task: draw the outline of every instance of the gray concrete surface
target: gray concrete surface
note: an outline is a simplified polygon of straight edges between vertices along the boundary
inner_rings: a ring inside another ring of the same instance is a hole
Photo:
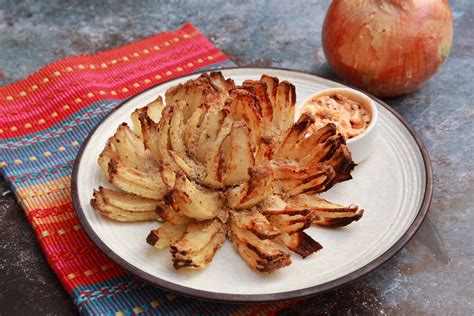
[[[410,95],[385,100],[415,127],[431,155],[435,178],[433,203],[428,217],[414,239],[397,255],[385,265],[365,277],[331,292],[309,299],[280,313],[281,315],[348,314],[391,314],[474,315],[474,235],[472,231],[474,224],[473,205],[474,159],[474,103],[473,99],[474,43],[473,2],[469,0],[451,1],[454,19],[454,39],[451,54],[439,73],[420,90]],[[186,21],[191,21],[236,63],[243,66],[284,67],[307,71],[327,78],[336,78],[326,63],[320,43],[322,21],[330,1],[175,1],[169,2],[147,1],[26,1],[0,0],[0,84],[5,85],[23,78],[48,63],[69,55],[91,53],[114,47],[161,32],[178,28]],[[74,307],[47,264],[33,233],[13,196],[8,194],[0,198],[0,315],[50,314],[55,315],[75,313]],[[0,194],[8,190],[7,184],[0,181]]]

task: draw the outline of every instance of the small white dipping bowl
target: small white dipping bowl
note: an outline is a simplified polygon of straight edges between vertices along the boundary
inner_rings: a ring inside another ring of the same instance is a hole
[[[306,98],[303,102],[297,117],[298,117],[304,112],[307,105],[312,100],[319,97],[328,95],[341,94],[359,103],[367,110],[371,117],[371,120],[365,130],[360,134],[347,140],[346,143],[351,153],[353,161],[358,164],[371,155],[375,148],[376,132],[376,127],[378,115],[378,111],[375,102],[369,97],[363,93],[353,89],[347,88],[334,88],[332,89],[327,89],[319,91]]]

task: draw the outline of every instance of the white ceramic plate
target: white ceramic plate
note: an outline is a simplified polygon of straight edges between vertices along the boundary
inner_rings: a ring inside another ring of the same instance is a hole
[[[312,227],[305,231],[324,246],[322,250],[304,260],[293,254],[291,266],[268,275],[252,271],[233,249],[228,240],[218,252],[212,262],[205,270],[192,272],[176,271],[172,266],[170,255],[167,250],[159,251],[146,244],[145,240],[150,230],[157,227],[157,223],[119,223],[102,218],[90,205],[92,190],[100,185],[107,186],[107,182],[96,163],[100,150],[121,122],[129,122],[129,115],[135,108],[143,106],[165,92],[169,87],[198,76],[197,74],[173,80],[150,89],[126,101],[103,120],[89,136],[78,155],[73,172],[73,197],[76,211],[83,227],[98,247],[117,263],[139,277],[155,285],[180,294],[214,300],[240,302],[257,302],[288,299],[316,294],[346,283],[369,272],[386,261],[399,251],[414,234],[428,211],[432,192],[432,176],[429,158],[413,129],[406,124],[400,116],[380,101],[376,100],[379,112],[377,145],[374,153],[355,168],[352,180],[338,184],[322,196],[341,204],[355,203],[366,210],[362,219],[344,228],[334,229]],[[277,69],[243,68],[222,69],[224,77],[230,77],[240,84],[245,79],[258,79],[264,73],[292,82],[296,87],[298,103],[317,90],[344,86],[338,83],[300,72]]]

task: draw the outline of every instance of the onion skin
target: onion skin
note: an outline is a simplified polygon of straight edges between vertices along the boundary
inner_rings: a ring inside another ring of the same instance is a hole
[[[322,40],[324,52],[327,60],[338,76],[347,82],[378,96],[395,96],[412,92],[431,77],[437,71],[447,58],[451,46],[453,29],[451,11],[447,0],[334,0],[329,8],[324,22]]]

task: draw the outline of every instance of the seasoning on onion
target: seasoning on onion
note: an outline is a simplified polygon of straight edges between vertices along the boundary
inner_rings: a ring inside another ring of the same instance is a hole
[[[337,74],[347,82],[378,96],[394,96],[412,92],[431,77],[445,61],[449,53],[452,39],[452,17],[450,8],[447,0],[338,0],[334,0],[328,10],[324,23],[322,35],[323,48],[328,62]]]

